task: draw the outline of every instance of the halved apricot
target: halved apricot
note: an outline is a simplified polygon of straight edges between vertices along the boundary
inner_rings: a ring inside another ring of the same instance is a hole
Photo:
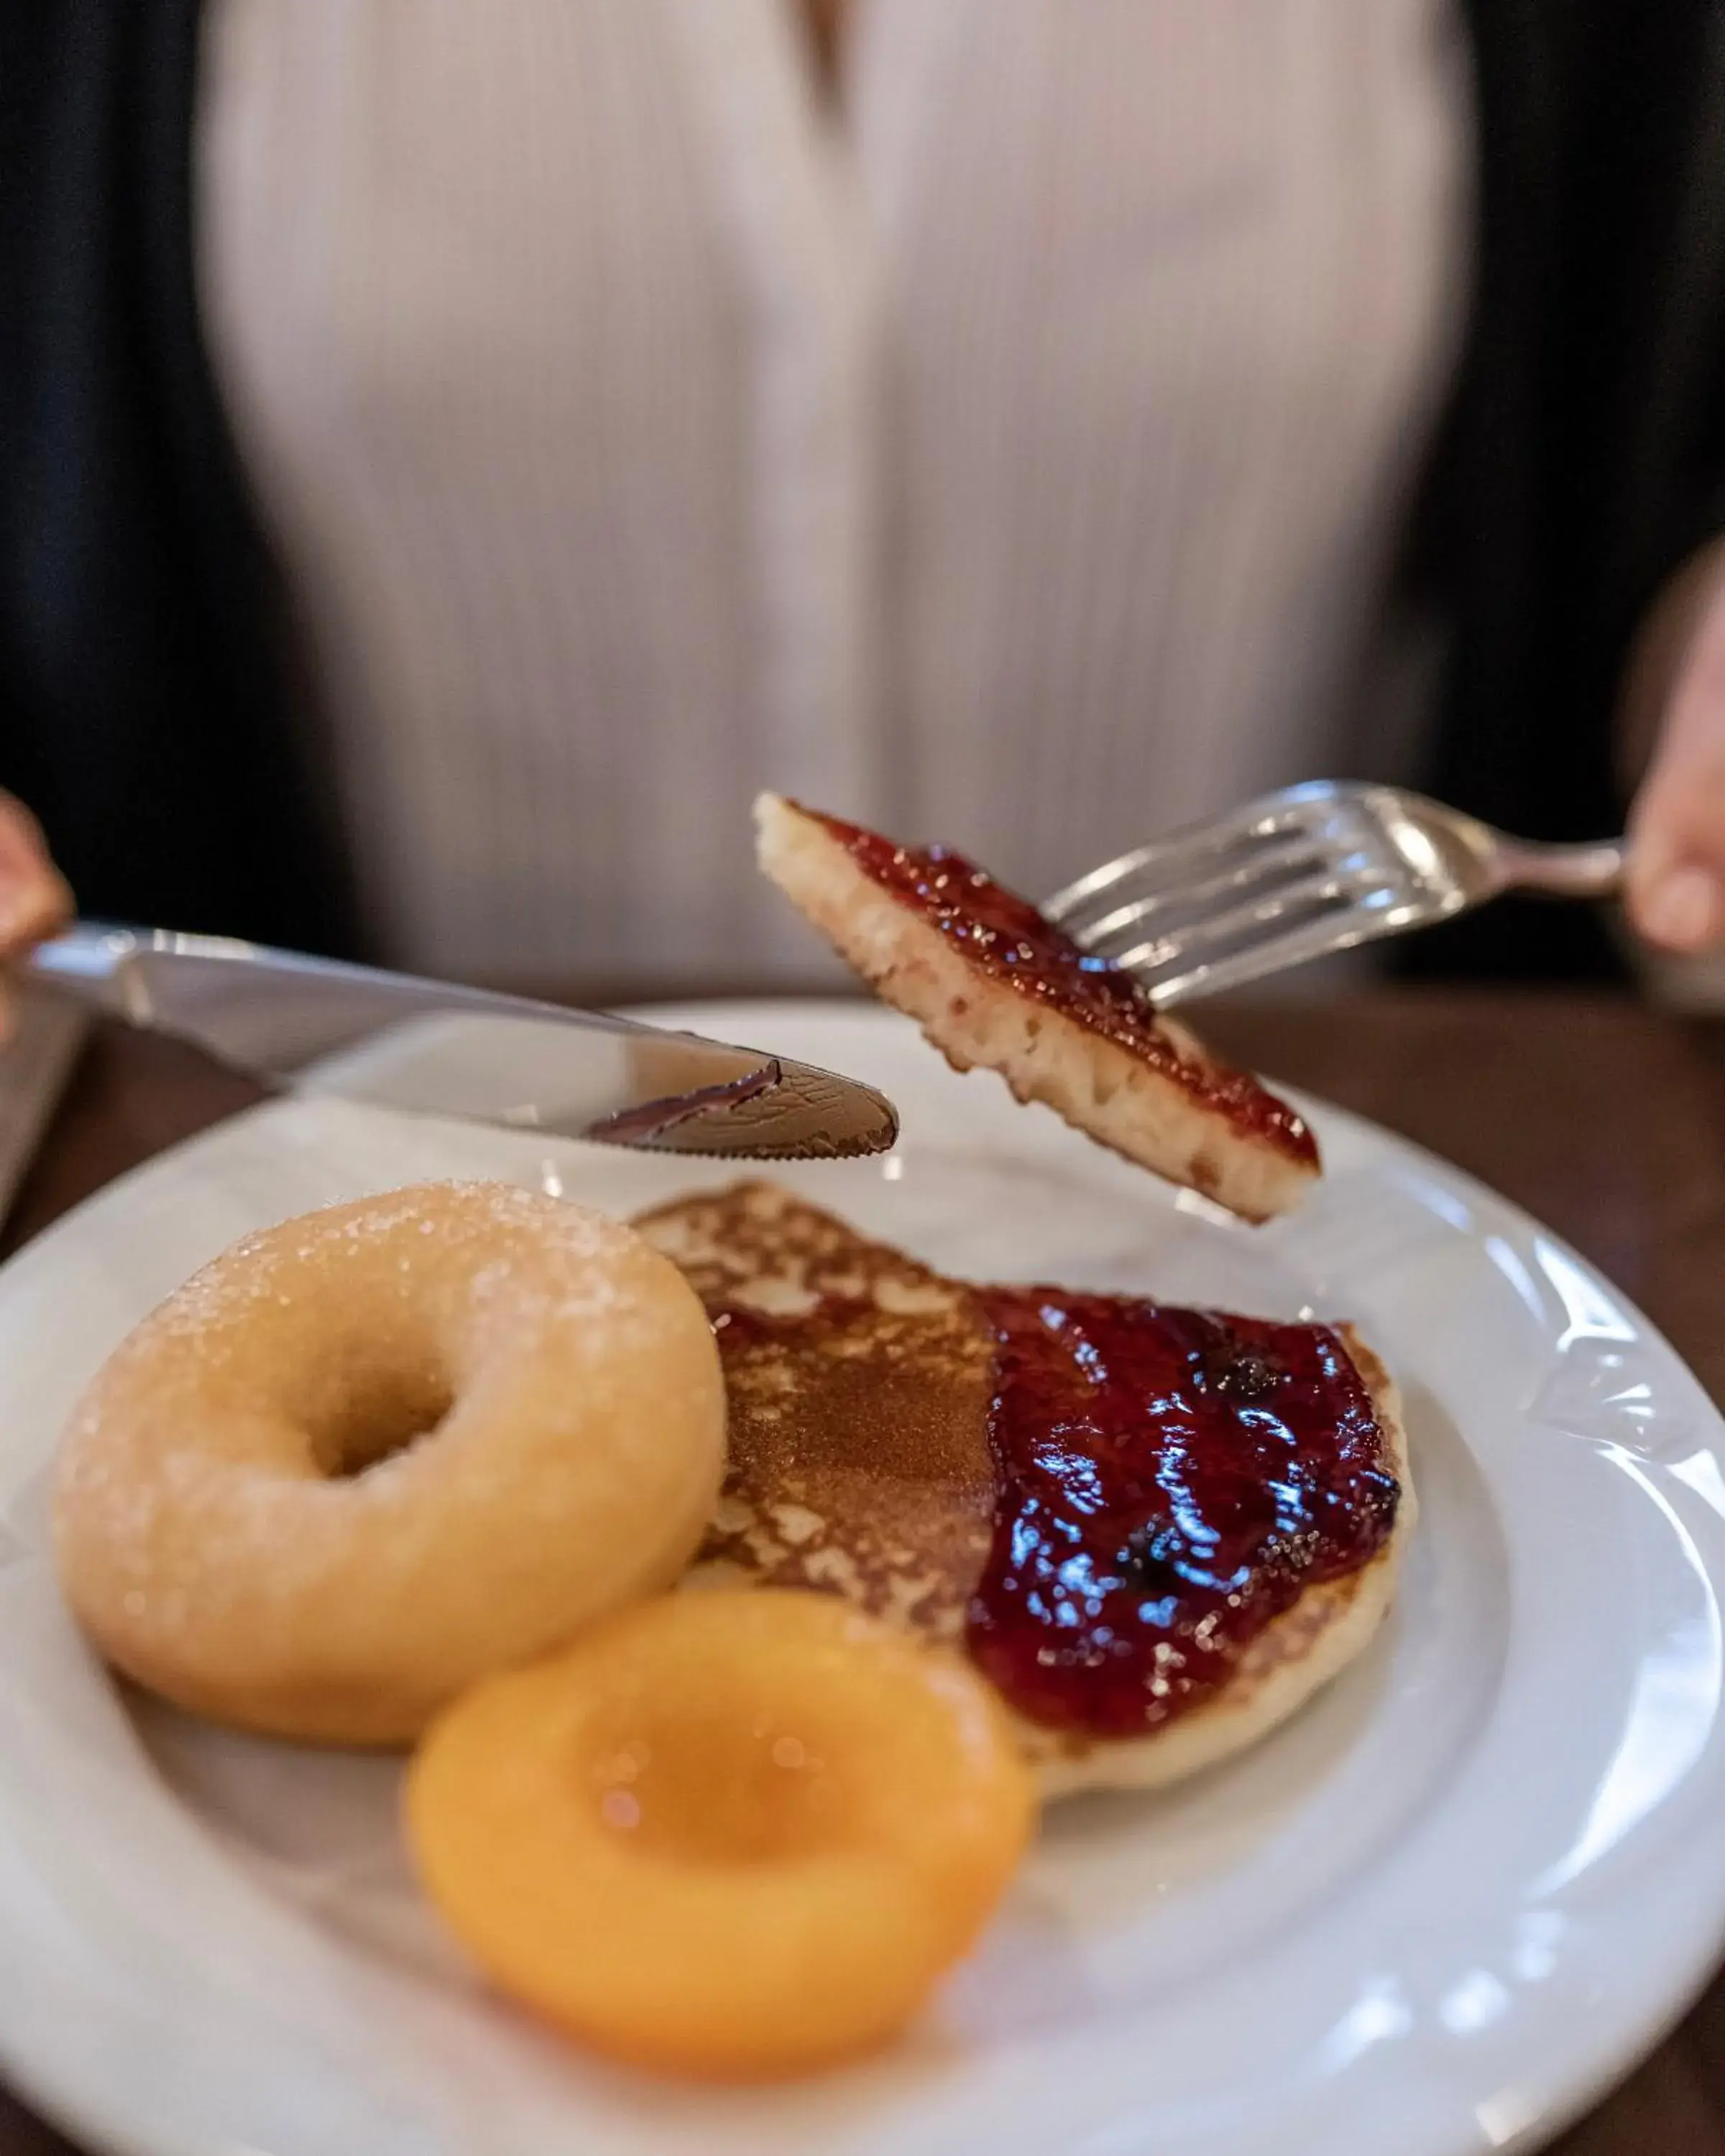
[[[427,1888],[455,1931],[501,1986],[605,2052],[661,2070],[732,2081],[785,2076],[841,2059],[880,2041],[912,2015],[942,1971],[967,1951],[1011,1877],[1035,1820],[1034,1789],[991,1691],[967,1666],[822,1594],[776,1590],[669,1595],[609,1619],[555,1657],[480,1684],[435,1722],[411,1766],[406,1800],[409,1834]]]

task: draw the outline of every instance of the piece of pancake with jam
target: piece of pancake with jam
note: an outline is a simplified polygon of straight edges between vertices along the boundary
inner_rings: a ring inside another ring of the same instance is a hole
[[[1317,1145],[1303,1118],[1251,1076],[1219,1062],[1186,1027],[1158,1012],[1129,972],[1084,952],[1033,907],[950,848],[901,846],[871,832],[768,793],[757,803],[757,857],[762,867],[882,999],[911,1016],[956,1068],[993,1068],[1022,1101],[1043,1101],[1086,1134],[1172,1182],[1199,1190],[1245,1219],[1261,1221],[1289,1209],[1321,1172]]]

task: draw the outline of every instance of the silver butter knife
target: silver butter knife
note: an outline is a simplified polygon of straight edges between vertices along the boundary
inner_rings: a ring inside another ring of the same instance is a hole
[[[896,1140],[897,1115],[882,1094],[851,1079],[780,1057],[600,1014],[298,955],[227,939],[86,923],[37,947],[26,973],[105,1014],[193,1043],[219,1061],[281,1090],[659,1152],[765,1160],[845,1158],[886,1151]]]

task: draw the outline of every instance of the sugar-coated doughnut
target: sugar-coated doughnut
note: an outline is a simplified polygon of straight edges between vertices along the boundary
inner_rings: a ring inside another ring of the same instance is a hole
[[[718,1358],[701,1305],[674,1266],[623,1223],[511,1185],[422,1185],[320,1211],[244,1239],[172,1295],[120,1345],[75,1409],[61,1445],[54,1499],[58,1566],[69,1604],[99,1649],[122,1671],[187,1708],[259,1731],[332,1742],[387,1743],[411,1738],[438,1707],[478,1677],[562,1643],[585,1623],[672,1582],[692,1552],[713,1507],[723,1463],[725,1400]]]

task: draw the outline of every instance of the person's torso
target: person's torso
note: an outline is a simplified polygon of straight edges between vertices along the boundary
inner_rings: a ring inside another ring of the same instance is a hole
[[[747,802],[765,784],[908,833],[951,838],[1034,894],[1149,833],[1268,785],[1370,758],[1344,731],[1351,670],[1440,386],[1457,311],[1467,135],[1449,14],[1438,0],[870,0],[857,12],[840,113],[822,102],[783,0],[213,0],[202,146],[203,261],[212,340],[253,480],[298,598],[335,732],[348,830],[394,956],[451,971],[553,978],[808,975],[809,947],[748,867]]]

